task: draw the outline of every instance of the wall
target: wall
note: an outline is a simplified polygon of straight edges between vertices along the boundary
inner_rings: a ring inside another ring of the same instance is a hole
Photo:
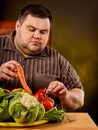
[[[77,111],[83,111],[88,112],[96,123],[98,126],[98,103],[97,99],[98,91],[97,86],[98,88],[98,66],[97,68],[98,61],[98,57],[97,59],[98,53],[98,47],[97,43],[98,43],[97,37],[98,33],[98,0],[52,0],[54,1],[45,0],[1,0],[0,5],[0,19],[3,20],[9,19],[10,20],[17,19],[20,9],[24,6],[31,3],[40,3],[48,7],[51,11],[53,15],[54,19],[52,33],[52,46],[62,53],[71,63],[76,69],[84,86],[85,94],[85,103],[83,108]]]

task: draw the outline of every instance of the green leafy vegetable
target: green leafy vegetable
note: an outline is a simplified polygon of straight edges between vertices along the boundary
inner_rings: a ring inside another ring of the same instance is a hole
[[[36,120],[40,120],[43,119],[45,113],[45,109],[42,103],[39,103],[39,110],[38,115]]]
[[[61,122],[64,118],[64,114],[65,114],[64,110],[58,110],[57,107],[53,107],[53,108],[47,111],[46,112],[43,119],[48,120],[50,122]]]
[[[9,119],[10,117],[9,113],[8,112],[8,99],[7,101],[4,97],[3,99],[0,103],[0,121],[4,121]]]
[[[0,87],[0,102],[1,102],[3,98],[6,94],[5,94],[3,89]]]
[[[10,119],[11,115],[10,117],[8,110],[9,104],[9,100],[15,95],[12,93],[5,93],[4,89],[0,88],[0,121],[5,121],[9,119]]]
[[[64,118],[64,114],[65,114],[64,110],[58,109],[56,106],[52,108],[47,111],[45,111],[45,109],[44,105],[40,102],[39,102],[35,96],[30,94],[26,92],[14,92],[12,91],[8,93],[5,93],[4,89],[0,88],[0,121],[7,121],[11,119],[9,118],[14,119],[15,122],[32,122],[38,120],[36,121],[41,120],[46,120],[50,122],[61,122]]]

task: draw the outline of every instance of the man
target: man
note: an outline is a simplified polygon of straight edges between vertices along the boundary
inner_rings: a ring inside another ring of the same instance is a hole
[[[54,49],[50,47],[46,46],[49,39],[50,33],[51,28],[52,16],[49,10],[45,7],[39,4],[32,4],[23,8],[19,17],[19,18],[16,23],[15,31],[10,34],[11,35],[5,36],[1,36],[0,39],[0,87],[9,89],[11,90],[15,88],[19,88],[22,87],[17,77],[17,70],[16,66],[20,64],[23,68],[27,84],[31,89],[34,95],[38,90],[40,88],[45,87],[50,91],[56,102],[56,103],[60,103],[65,109],[76,109],[82,107],[84,102],[84,94],[83,87],[76,72],[69,62],[58,52]]]

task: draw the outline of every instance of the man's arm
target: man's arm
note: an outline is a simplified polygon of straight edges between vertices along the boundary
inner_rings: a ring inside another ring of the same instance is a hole
[[[84,102],[84,91],[82,89],[76,88],[74,88],[70,90],[67,90],[66,95],[64,97],[62,96],[59,97],[61,103],[63,107],[63,108],[68,109],[74,109],[81,108],[83,106]]]
[[[68,90],[65,85],[61,82],[57,81],[53,81],[49,84],[48,88],[49,92],[50,90],[51,92],[54,97],[58,97],[60,100],[60,102],[64,109],[76,109],[82,107],[84,103],[84,91],[83,90],[79,88],[75,88]]]

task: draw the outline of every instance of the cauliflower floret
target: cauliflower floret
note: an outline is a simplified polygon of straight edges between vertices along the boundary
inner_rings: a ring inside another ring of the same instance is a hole
[[[20,102],[29,109],[30,107],[35,106],[39,104],[39,102],[35,96],[31,95],[28,93],[24,93],[20,99]]]

